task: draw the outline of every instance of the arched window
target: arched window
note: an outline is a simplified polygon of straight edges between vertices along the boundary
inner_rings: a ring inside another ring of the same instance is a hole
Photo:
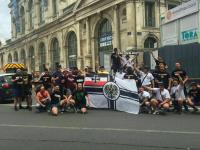
[[[145,41],[144,44],[144,48],[157,48],[158,47],[157,42],[157,40],[156,39],[152,37],[148,37]]]
[[[30,47],[29,50],[29,67],[32,72],[36,71],[35,70],[35,56],[34,47]]]
[[[33,8],[34,4],[33,6],[33,0],[29,0],[29,7],[28,5],[29,9],[29,17],[30,25],[30,29],[33,29],[34,27],[34,6]]]
[[[52,62],[51,60],[52,64],[52,69],[56,69],[56,65],[54,64],[59,63],[60,63],[60,56],[59,43],[57,39],[58,38],[54,38],[52,41],[51,46],[51,54]]]
[[[110,59],[110,55],[112,52],[113,47],[112,42],[112,26],[109,20],[108,19],[104,19],[104,21],[103,19],[99,26],[98,33],[98,38],[99,54],[99,59],[100,65],[105,67],[106,69],[110,69],[110,60],[107,59]]]
[[[70,69],[72,67],[77,67],[77,37],[75,33],[76,32],[71,31],[69,34],[68,39],[68,44],[67,42],[68,48],[68,57],[69,65]]]
[[[25,50],[23,48],[21,51],[21,61],[25,66],[26,64],[26,57]]]
[[[44,71],[43,65],[47,64],[46,63],[46,56],[45,45],[42,41],[42,44],[41,42],[39,46],[39,50],[40,64],[40,72]]]
[[[24,34],[25,32],[25,11],[23,5],[20,10],[21,26],[21,33]]]
[[[9,52],[8,59],[8,63],[12,63],[12,56]]]
[[[15,50],[14,55],[14,62],[18,62],[18,54]]]
[[[57,14],[57,0],[52,0],[52,4],[53,8],[52,7],[53,11],[53,16],[56,16]]]
[[[40,0],[39,3],[40,1],[40,12],[39,10],[40,14],[40,24],[46,23],[45,22],[45,15],[44,17],[45,11],[44,0]]]

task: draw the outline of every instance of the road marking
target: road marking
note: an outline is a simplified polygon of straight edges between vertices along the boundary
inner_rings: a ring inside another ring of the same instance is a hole
[[[196,131],[173,131],[167,130],[169,131],[165,130],[147,130],[131,129],[115,128],[97,128],[81,127],[70,127],[48,126],[31,125],[22,125],[18,124],[20,125],[15,124],[17,125],[7,124],[0,124],[0,127],[5,127],[22,128],[33,128],[50,129],[60,129],[73,130],[77,130],[94,131],[108,131],[125,132],[131,132],[148,133],[154,133],[171,134],[177,134],[194,135],[200,135],[200,132]]]

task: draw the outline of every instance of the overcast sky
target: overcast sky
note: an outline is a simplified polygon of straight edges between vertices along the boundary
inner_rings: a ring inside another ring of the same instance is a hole
[[[8,7],[9,1],[11,0],[0,0],[0,40],[4,39],[5,40],[9,39],[10,37],[11,39],[11,24],[10,13],[9,13],[10,11]]]

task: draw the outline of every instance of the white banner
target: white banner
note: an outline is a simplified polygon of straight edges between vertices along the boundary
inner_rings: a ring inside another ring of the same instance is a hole
[[[167,23],[172,21],[183,17],[187,15],[189,15],[198,11],[199,10],[198,5],[198,1],[196,0],[192,0],[186,3],[183,3],[183,4],[172,9],[167,11],[165,14],[165,19],[164,23]]]

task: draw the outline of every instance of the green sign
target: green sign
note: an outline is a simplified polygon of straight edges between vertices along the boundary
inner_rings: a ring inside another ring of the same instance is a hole
[[[198,30],[196,29],[190,29],[192,30],[183,31],[181,34],[181,40],[183,41],[187,41],[194,40],[198,39]]]

